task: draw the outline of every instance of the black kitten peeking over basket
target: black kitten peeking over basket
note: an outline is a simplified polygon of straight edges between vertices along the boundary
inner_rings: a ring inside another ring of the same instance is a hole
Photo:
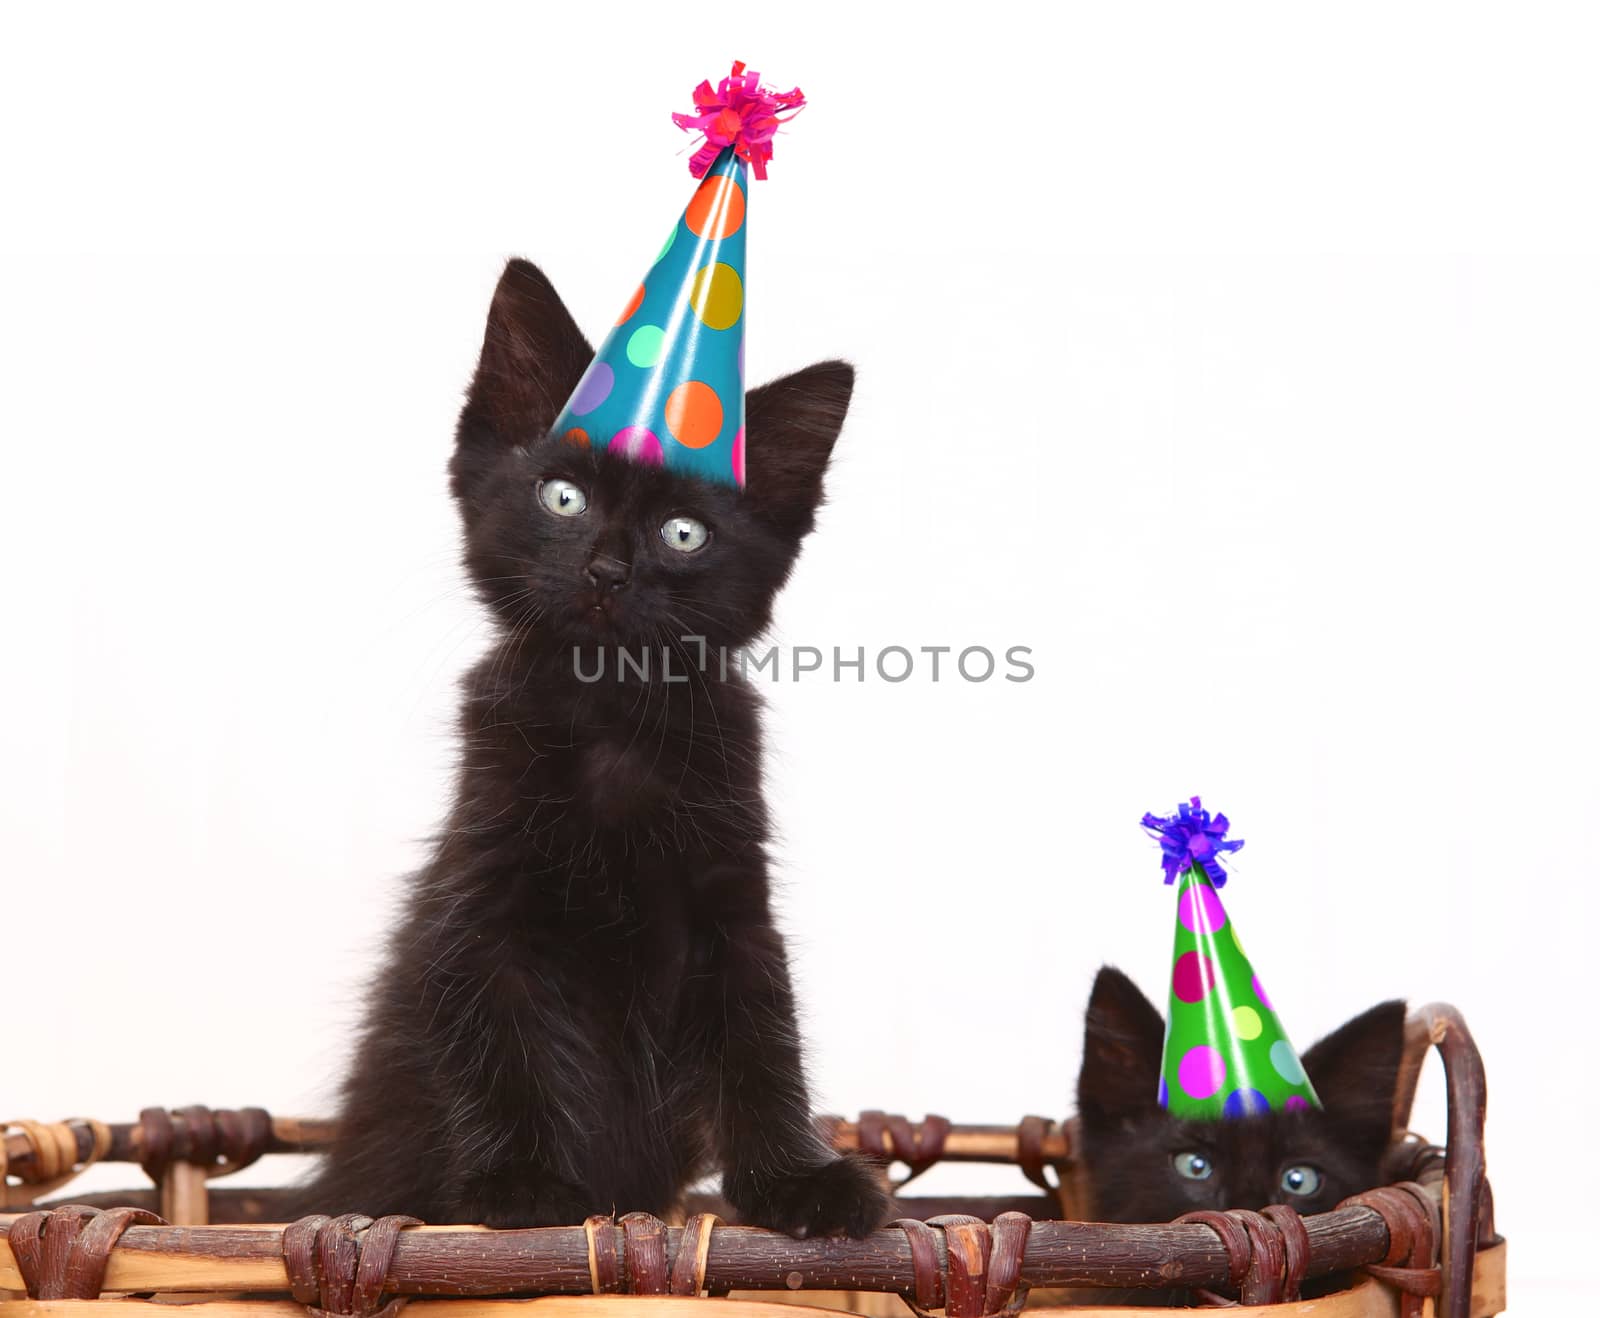
[[[1321,1099],[1321,1108],[1258,1113],[1241,1120],[1198,1120],[1175,1115],[1157,1101],[1165,1026],[1158,1010],[1123,972],[1104,966],[1095,980],[1085,1022],[1084,1053],[1078,1085],[1080,1147],[1094,1217],[1117,1222],[1169,1221],[1188,1211],[1286,1204],[1305,1215],[1330,1210],[1350,1196],[1383,1183],[1381,1162],[1393,1132],[1393,1107],[1404,1041],[1405,1008],[1401,1001],[1384,1002],[1360,1014],[1309,1048],[1301,1063]]]
[[[1178,890],[1166,1020],[1123,973],[1105,966],[1096,978],[1088,1010],[1078,1093],[1082,1157],[1096,1216],[1108,1221],[1168,1221],[1186,1212],[1285,1204],[1305,1215],[1331,1209],[1347,1197],[1381,1184],[1383,1155],[1390,1144],[1404,1039],[1405,1004],[1387,1001],[1356,1017],[1298,1056],[1219,894],[1229,880],[1220,858],[1244,845],[1228,837],[1228,817],[1205,810],[1196,796],[1169,817],[1146,815],[1142,825],[1162,843],[1164,879]]]

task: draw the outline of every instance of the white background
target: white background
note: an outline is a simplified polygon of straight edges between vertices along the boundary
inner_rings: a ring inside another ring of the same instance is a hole
[[[736,20],[678,6],[361,8],[274,6],[12,12],[0,55],[3,203],[0,755],[7,1017],[4,1115],[130,1118],[145,1103],[263,1104],[280,1113],[325,1112],[401,875],[419,863],[448,798],[454,680],[489,637],[461,582],[442,470],[494,280],[510,253],[541,261],[591,334],[601,334],[691,191],[686,142],[666,116],[736,56],[809,96],[752,208],[749,373],[757,380],[841,353],[861,374],[822,524],[782,604],[779,640],[796,645],[1032,645],[1034,682],[779,683],[770,690],[770,797],[783,827],[784,913],[806,1008],[818,1105],[997,1121],[1069,1110],[1089,979],[1109,959],[1160,991],[1174,908],[1137,817],[1199,791],[1248,839],[1227,898],[1300,1046],[1383,996],[1454,1000],[1473,1024],[1492,1078],[1488,1158],[1513,1256],[1513,1313],[1552,1312],[1582,1257],[1554,1205],[1592,1181],[1596,835],[1594,637],[1600,277],[1594,22],[1580,6],[985,5],[983,15],[767,4]],[[1021,1184],[941,1169],[929,1188]],[[1442,1107],[1430,1091],[1418,1124],[1442,1139]]]

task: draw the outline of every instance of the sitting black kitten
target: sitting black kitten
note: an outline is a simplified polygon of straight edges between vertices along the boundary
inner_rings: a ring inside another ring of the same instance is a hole
[[[821,501],[823,473],[850,402],[854,373],[844,362],[822,362],[747,395],[748,489],[742,492],[550,438],[548,429],[594,354],[544,275],[528,262],[511,261],[494,296],[478,368],[461,418],[450,477],[465,525],[465,566],[500,627],[494,647],[463,680],[462,761],[455,804],[433,858],[419,875],[377,984],[345,1091],[338,1140],[302,1201],[309,1211],[413,1214],[429,1222],[518,1226],[579,1223],[591,1213],[670,1210],[690,1180],[720,1164],[725,1195],[743,1222],[805,1234],[867,1234],[888,1214],[889,1198],[868,1162],[834,1156],[816,1133],[807,1094],[783,941],[770,916],[758,699],[733,666],[724,676],[717,650],[745,645],[763,631]],[[648,680],[614,659],[617,647],[652,654]],[[580,681],[574,649],[592,678],[601,647],[611,656],[602,681]]]
[[[1345,1198],[1381,1184],[1380,1164],[1393,1130],[1393,1108],[1404,1041],[1404,1002],[1387,1001],[1357,1016],[1314,1045],[1301,1059],[1324,1108],[1204,1122],[1175,1119],[1156,1102],[1165,1026],[1161,1013],[1121,971],[1103,966],[1095,981],[1086,1017],[1084,1051],[1078,1086],[1080,1144],[1096,1220],[1119,1222],[1165,1222],[1195,1209],[1260,1208],[1270,1203],[1289,1204],[1304,1215],[1330,1210]]]

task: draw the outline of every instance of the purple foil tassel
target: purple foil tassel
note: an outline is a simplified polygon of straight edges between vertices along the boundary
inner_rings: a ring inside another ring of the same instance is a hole
[[[1225,840],[1229,825],[1228,818],[1220,813],[1214,816],[1201,806],[1201,800],[1197,795],[1186,804],[1180,804],[1176,816],[1162,817],[1148,812],[1140,823],[1161,845],[1164,882],[1169,885],[1174,883],[1179,875],[1192,866],[1198,865],[1214,887],[1219,889],[1227,883],[1227,875],[1220,862],[1220,855],[1237,851],[1244,845],[1243,840]]]

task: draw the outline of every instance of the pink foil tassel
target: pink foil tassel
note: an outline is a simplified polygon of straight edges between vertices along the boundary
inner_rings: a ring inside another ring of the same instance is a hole
[[[721,152],[731,146],[737,155],[748,163],[758,180],[766,179],[766,164],[772,157],[772,140],[780,125],[805,105],[805,99],[799,88],[780,93],[761,87],[759,73],[746,73],[744,62],[734,62],[731,74],[714,88],[705,80],[692,92],[697,113],[671,115],[675,124],[686,131],[699,131],[704,139],[690,160],[690,170],[694,177],[702,179]]]

